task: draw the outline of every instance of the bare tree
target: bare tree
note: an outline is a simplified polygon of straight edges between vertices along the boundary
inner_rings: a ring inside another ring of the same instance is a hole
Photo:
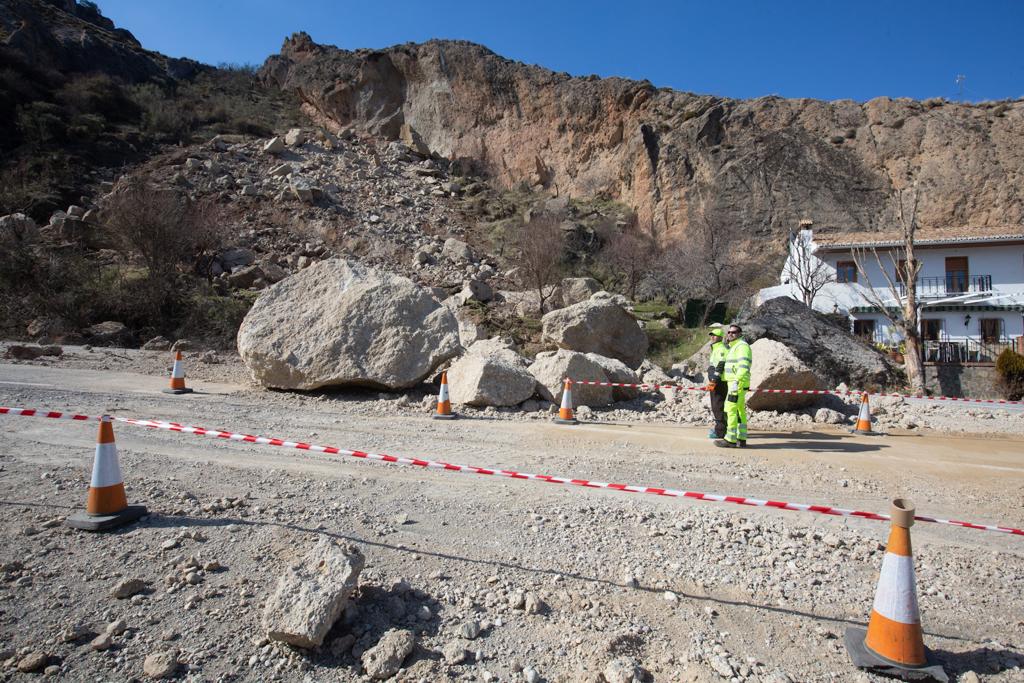
[[[836,280],[835,271],[823,261],[814,255],[810,231],[804,229],[805,223],[801,220],[801,230],[789,233],[790,252],[782,275],[799,289],[803,301],[808,308],[813,308],[814,299],[824,286]]]
[[[697,193],[698,201],[692,206],[686,248],[678,265],[681,271],[693,284],[695,289],[707,302],[699,325],[704,326],[715,304],[723,300],[738,301],[748,296],[754,286],[757,271],[756,262],[747,251],[748,240],[737,224],[726,222],[713,214],[706,196],[698,188]]]
[[[195,201],[175,190],[156,187],[144,177],[135,177],[128,180],[122,188],[118,189],[104,209],[107,230],[125,252],[137,255],[145,266],[149,280],[154,283],[169,284],[182,268],[209,277],[210,255],[220,244],[223,228],[217,208],[211,202]]]
[[[902,233],[900,246],[887,250],[894,275],[890,275],[875,247],[854,249],[853,256],[856,267],[865,285],[862,295],[869,305],[881,312],[897,330],[903,338],[905,346],[904,358],[908,381],[912,390],[918,394],[924,394],[925,384],[916,283],[922,265],[915,257],[914,241],[917,224],[918,192],[915,187],[907,199],[903,190],[897,190],[895,198],[895,214]],[[865,265],[870,254],[886,281],[887,287],[881,291],[873,287]]]
[[[637,291],[640,283],[651,269],[652,256],[657,253],[650,234],[641,230],[638,226],[633,226],[616,233],[603,250],[602,257],[615,272],[616,276],[623,284],[630,299],[636,301]]]
[[[540,213],[534,215],[519,228],[516,241],[523,284],[536,291],[538,295],[538,303],[541,314],[545,313],[545,304],[554,292],[561,272],[564,245],[560,216],[548,213]]]

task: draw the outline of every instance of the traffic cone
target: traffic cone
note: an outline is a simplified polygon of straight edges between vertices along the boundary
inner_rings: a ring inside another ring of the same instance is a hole
[[[912,500],[895,499],[891,509],[891,531],[882,564],[881,572],[867,630],[849,627],[845,634],[845,643],[851,659],[857,667],[870,669],[906,680],[925,680],[932,679],[945,683],[949,678],[924,645],[917,598],[916,584],[909,529],[913,525],[915,509]]]
[[[565,380],[560,409],[558,417],[553,421],[558,424],[573,425],[579,424],[574,415],[573,408],[572,389],[571,391],[572,382],[567,378]]]
[[[454,419],[458,416],[452,413],[451,408],[446,370],[441,376],[439,394],[437,402],[437,408],[435,413],[432,417],[435,419],[442,419],[447,420]]]
[[[850,433],[856,434],[869,435],[882,435],[872,430],[872,418],[870,408],[868,393],[863,393],[859,415],[855,427]]]
[[[87,498],[86,511],[76,513],[67,518],[65,522],[69,527],[91,531],[100,531],[115,528],[136,520],[147,513],[145,506],[128,506],[112,426],[112,418],[105,414],[100,421],[91,480]]]
[[[163,393],[178,394],[192,393],[193,390],[185,386],[184,372],[182,359],[182,355],[180,351],[175,351],[175,358],[171,373],[170,381],[170,385],[168,389],[163,390]]]

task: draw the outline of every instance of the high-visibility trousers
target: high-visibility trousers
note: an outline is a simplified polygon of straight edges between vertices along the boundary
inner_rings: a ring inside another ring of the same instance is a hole
[[[747,419],[745,399],[746,389],[741,389],[728,394],[725,403],[725,408],[727,424],[725,440],[731,443],[747,440]]]

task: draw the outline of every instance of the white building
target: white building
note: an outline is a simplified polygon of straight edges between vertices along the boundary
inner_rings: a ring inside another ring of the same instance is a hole
[[[985,228],[916,230],[914,255],[921,266],[916,285],[926,362],[990,362],[1007,345],[1024,346],[1024,256],[1024,226]],[[887,308],[901,308],[905,287],[900,275],[903,253],[902,235],[883,233],[824,231],[814,234],[809,227],[795,234],[779,286],[763,289],[757,294],[757,304],[780,295],[804,300],[796,273],[817,267],[831,280],[814,296],[813,309],[823,312],[847,314],[853,332],[885,346],[897,347],[901,338],[875,303],[880,302]]]

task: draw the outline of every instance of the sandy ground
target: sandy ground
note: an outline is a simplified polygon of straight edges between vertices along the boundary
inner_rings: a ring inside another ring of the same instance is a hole
[[[16,667],[30,652],[44,653],[50,676],[71,680],[142,680],[145,656],[170,649],[181,663],[174,675],[183,680],[365,680],[359,658],[389,627],[413,630],[418,645],[394,680],[597,681],[612,661],[627,658],[641,676],[658,681],[883,681],[852,667],[841,643],[844,629],[867,621],[888,528],[876,522],[430,471],[117,425],[116,433],[130,500],[151,510],[143,521],[113,534],[95,535],[68,530],[57,522],[84,503],[95,438],[94,424],[0,415],[0,505],[5,544],[0,550],[0,679],[28,680]],[[1012,436],[954,436],[921,430],[874,439],[816,425],[799,432],[754,431],[746,451],[714,449],[700,428],[645,421],[557,427],[544,417],[477,416],[450,422],[431,421],[423,408],[425,391],[404,398],[363,392],[292,394],[250,388],[238,363],[188,363],[188,381],[197,393],[180,397],[165,395],[167,354],[93,349],[52,363],[0,364],[0,405],[161,419],[350,448],[546,474],[883,511],[894,496],[913,498],[920,514],[1024,527],[1024,439]],[[1024,537],[919,523],[913,530],[922,618],[928,644],[958,680],[1024,681]],[[324,536],[355,543],[368,557],[355,604],[318,651],[306,652],[267,642],[260,623],[264,603],[284,568]],[[111,590],[126,577],[146,581],[149,589],[128,600],[115,599]],[[196,586],[176,579],[191,557],[222,568],[199,571]],[[113,623],[112,648],[96,652],[89,643]],[[534,595],[543,607],[535,615],[522,610],[516,595]],[[471,620],[483,627],[480,636],[467,640],[460,629]]]

